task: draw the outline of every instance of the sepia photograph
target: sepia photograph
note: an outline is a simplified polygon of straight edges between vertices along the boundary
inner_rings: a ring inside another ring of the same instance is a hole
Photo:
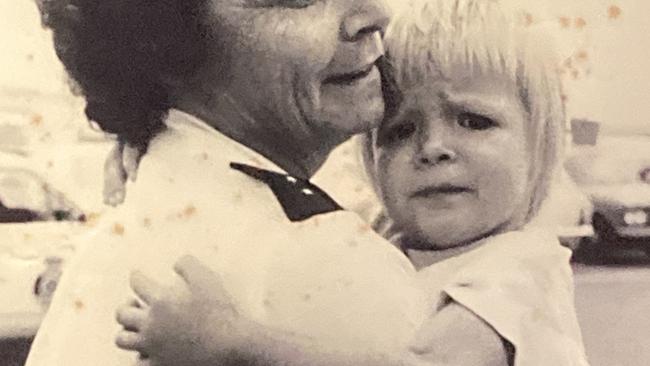
[[[650,366],[650,21],[650,2],[635,0],[6,0],[0,3],[0,348],[0,366]]]

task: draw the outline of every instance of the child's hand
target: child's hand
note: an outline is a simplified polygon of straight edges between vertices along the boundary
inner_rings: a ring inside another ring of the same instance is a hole
[[[184,257],[175,264],[175,270],[184,281],[181,286],[165,287],[139,272],[132,273],[131,287],[145,304],[131,302],[118,310],[117,315],[118,322],[125,328],[118,335],[116,341],[118,347],[128,350],[136,351],[149,360],[151,365],[189,365],[193,366],[223,364],[227,362],[237,362],[232,358],[238,355],[244,339],[241,330],[246,322],[240,317],[222,286],[220,277],[193,257]]]

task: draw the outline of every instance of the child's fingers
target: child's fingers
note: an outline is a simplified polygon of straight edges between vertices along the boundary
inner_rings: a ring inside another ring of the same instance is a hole
[[[223,292],[223,289],[219,275],[213,271],[196,258],[197,257],[187,255],[183,257],[176,262],[174,266],[175,271],[188,285],[191,289],[195,289],[200,291]]]
[[[145,310],[128,305],[125,305],[117,309],[116,318],[117,322],[121,325],[128,331],[140,331],[144,322],[147,318],[147,314]]]
[[[130,277],[130,285],[133,290],[138,297],[147,304],[151,303],[157,299],[159,299],[163,291],[163,287],[157,282],[139,271],[133,271]]]
[[[115,344],[120,348],[125,350],[134,351],[140,352],[145,350],[144,338],[141,334],[134,332],[123,330],[117,334],[115,340]]]

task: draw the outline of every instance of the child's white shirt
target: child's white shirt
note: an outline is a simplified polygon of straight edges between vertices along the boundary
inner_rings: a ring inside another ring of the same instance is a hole
[[[470,251],[423,268],[419,271],[420,279],[432,305],[441,308],[450,299],[464,306],[481,318],[515,347],[514,366],[584,366],[588,365],[575,310],[573,274],[569,262],[571,251],[560,244],[556,237],[539,230],[530,229],[497,235],[486,239],[481,245]],[[415,255],[424,255],[420,252]]]

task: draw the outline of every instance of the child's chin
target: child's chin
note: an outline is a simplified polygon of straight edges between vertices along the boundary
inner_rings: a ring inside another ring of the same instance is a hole
[[[437,251],[460,247],[467,244],[462,238],[458,238],[440,237],[436,235],[426,235],[426,233],[421,233],[415,236],[405,237],[402,240],[401,247],[406,249],[421,250],[428,250]]]
[[[404,235],[403,242],[400,243],[402,248],[418,250],[443,251],[458,252],[459,249],[468,250],[481,243],[485,238],[508,231],[515,230],[521,226],[514,225],[510,220],[504,223],[485,227],[478,225],[470,226],[468,225],[462,226],[451,223],[444,225],[431,225],[427,227],[420,227],[414,230],[414,234],[411,236]]]

